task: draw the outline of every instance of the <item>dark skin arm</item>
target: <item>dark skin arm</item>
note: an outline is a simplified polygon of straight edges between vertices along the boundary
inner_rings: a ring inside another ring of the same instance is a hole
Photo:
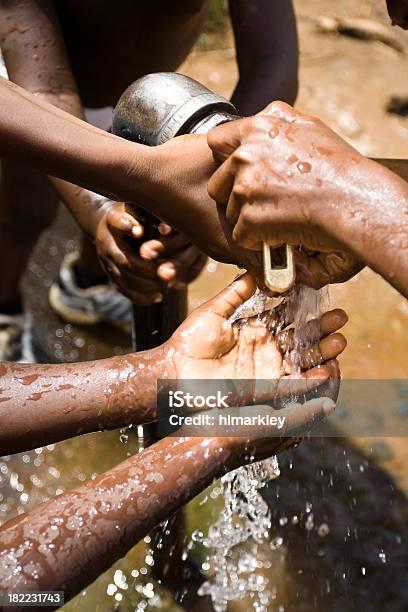
[[[294,443],[285,436],[300,435],[334,410],[334,401],[337,397],[339,373],[335,358],[343,349],[346,343],[341,335],[333,332],[346,322],[345,313],[337,310],[322,316],[320,323],[320,342],[301,353],[300,364],[303,371],[293,376],[294,367],[285,356],[293,346],[291,331],[271,335],[268,329],[282,320],[278,314],[250,320],[246,328],[227,324],[228,317],[255,291],[254,281],[246,274],[190,316],[170,341],[172,373],[166,363],[165,353],[155,354],[169,374],[191,379],[205,377],[237,378],[243,371],[254,378],[278,378],[280,384],[275,386],[271,379],[271,406],[257,406],[260,413],[276,412],[287,420],[278,437],[263,427],[247,437],[225,437],[224,431],[219,438],[166,438],[83,486],[59,496],[2,526],[0,530],[0,591],[64,590],[67,601],[121,557],[156,524],[167,517],[224,472],[248,461],[262,459],[278,452]],[[88,426],[87,410],[97,419],[102,419],[108,402],[110,416],[115,420],[123,407],[145,406],[145,418],[151,412],[148,403],[155,376],[167,373],[150,368],[147,385],[131,379],[138,362],[125,357],[125,368],[121,367],[119,359],[110,362],[109,373],[104,370],[108,364],[83,364],[84,369],[95,367],[93,376],[79,371],[78,378],[69,370],[64,381],[55,379],[49,397],[37,398],[49,406],[54,399],[62,412],[74,412],[77,404],[83,422]],[[20,398],[35,390],[23,391],[17,389],[13,418],[18,436],[24,411],[28,425],[27,408]],[[318,397],[301,404],[288,404],[288,393],[304,394],[322,388],[330,397]],[[82,387],[76,398],[66,396],[73,389],[63,388],[68,380]],[[75,417],[61,415],[57,418],[51,413],[51,427],[59,418],[70,428]],[[19,384],[26,386],[44,383],[44,379],[29,380],[20,374]],[[105,394],[111,397],[107,401],[93,384],[100,388],[107,384]],[[90,407],[92,394],[97,407]],[[132,388],[140,385],[139,396]],[[89,390],[83,389],[86,376]],[[145,361],[145,369],[153,364]],[[58,401],[53,393],[63,397]]]
[[[262,264],[258,255],[240,247],[233,241],[231,227],[226,220],[224,207],[218,208],[207,192],[207,183],[217,167],[205,136],[196,135],[179,137],[159,147],[151,148],[135,144],[102,131],[38,99],[9,81],[0,78],[0,157],[27,163],[38,170],[57,176],[102,194],[113,200],[135,202],[189,236],[193,243],[216,260],[241,265],[262,278]],[[334,278],[324,270],[317,270],[312,279],[306,273],[304,280],[322,286]],[[99,213],[104,216],[107,211],[102,207]],[[234,142],[232,151],[238,146]]]
[[[210,144],[220,160],[227,159],[211,180],[209,188],[214,198],[227,205],[227,218],[234,227],[234,238],[243,248],[260,249],[263,240],[274,246],[284,242],[305,247],[321,257],[325,253],[350,253],[356,260],[364,263],[382,276],[408,298],[408,183],[385,167],[361,155],[318,119],[301,114],[285,104],[279,102],[272,104],[256,117],[216,128],[209,137]],[[386,164],[406,172],[407,163],[387,160]],[[265,176],[265,181],[256,180],[256,175]],[[225,158],[229,146],[230,157]]]
[[[109,471],[73,491],[61,495],[4,525],[0,532],[0,591],[63,590],[67,601],[96,579],[99,574],[106,570],[157,525],[225,472],[244,462],[244,449],[236,449],[236,443],[220,438],[165,438]],[[275,439],[269,446],[269,454],[276,452],[286,444]],[[265,457],[265,444],[259,458]]]
[[[74,436],[100,430],[150,422],[156,419],[157,379],[205,378],[239,378],[241,367],[251,379],[268,378],[275,380],[298,378],[305,389],[315,388],[328,380],[331,370],[322,363],[335,359],[345,346],[344,336],[335,332],[348,320],[343,311],[336,310],[325,314],[321,321],[321,338],[318,344],[304,353],[305,371],[300,376],[288,362],[282,363],[282,356],[290,340],[283,333],[275,338],[266,332],[270,319],[244,331],[227,324],[226,320],[255,290],[255,282],[246,274],[203,306],[192,313],[167,343],[153,350],[98,361],[70,364],[38,365],[0,364],[0,453],[10,454],[56,442]],[[255,396],[230,401],[251,404],[264,398]],[[271,388],[269,399],[280,398],[281,390]]]
[[[246,0],[230,0],[229,7],[236,45],[239,74],[239,81],[232,97],[232,101],[240,113],[246,116],[254,114],[259,111],[271,100],[280,99],[292,104],[296,101],[298,85],[298,47],[296,21],[291,0],[254,0],[250,2]]]

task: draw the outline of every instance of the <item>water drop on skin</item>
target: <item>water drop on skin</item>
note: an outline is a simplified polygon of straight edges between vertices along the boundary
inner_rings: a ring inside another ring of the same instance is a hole
[[[297,168],[300,173],[309,173],[311,170],[311,164],[307,162],[303,162],[299,161],[296,165]]]

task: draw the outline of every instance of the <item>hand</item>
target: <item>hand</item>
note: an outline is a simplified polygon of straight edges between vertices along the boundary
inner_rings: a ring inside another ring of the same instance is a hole
[[[161,236],[155,239],[148,240],[141,245],[139,253],[142,258],[148,262],[153,262],[157,265],[156,272],[159,279],[169,287],[177,289],[181,289],[185,287],[196,279],[202,270],[207,260],[206,255],[190,243],[186,236],[174,230],[167,223],[161,222],[158,228]]]
[[[232,238],[232,229],[225,217],[225,208],[216,204],[208,195],[207,187],[208,181],[216,168],[212,154],[207,144],[206,135],[187,135],[175,138],[170,141],[151,150],[154,160],[151,164],[151,178],[149,186],[149,211],[181,232],[202,251],[217,261],[239,265],[248,270],[259,279],[263,279],[262,259],[258,253],[242,249]],[[130,168],[127,175],[133,176]]]
[[[233,283],[214,298],[192,313],[167,343],[174,370],[174,379],[250,379],[247,390],[231,396],[229,402],[231,406],[244,405],[268,401],[272,406],[258,407],[257,412],[272,412],[279,409],[279,415],[286,417],[285,426],[281,436],[299,435],[333,410],[338,391],[339,372],[336,358],[346,347],[345,338],[337,332],[346,322],[348,316],[341,310],[335,310],[322,315],[319,324],[319,341],[300,353],[300,372],[290,357],[293,346],[293,330],[272,331],[290,324],[290,320],[284,321],[279,310],[249,319],[246,325],[229,324],[228,319],[240,305],[254,293],[256,286],[250,275],[246,274]],[[289,444],[273,436],[265,442],[268,432],[259,430],[253,439],[261,441],[257,447],[257,456],[267,456]],[[227,440],[228,444],[240,450],[247,441],[236,437]],[[289,398],[310,397],[310,394],[320,396],[300,405],[297,400],[288,405]]]
[[[96,231],[96,249],[105,269],[118,289],[135,304],[144,305],[160,302],[162,298],[162,291],[170,287],[180,289],[197,277],[205,263],[206,258],[197,248],[192,246],[186,238],[165,224],[160,224],[159,229],[164,236],[154,240],[148,240],[141,245],[138,254],[130,239],[140,239],[143,235],[144,229],[140,222],[127,212],[124,203],[110,202],[100,219]]]
[[[173,365],[178,379],[239,379],[244,378],[254,380],[264,379],[274,382],[267,392],[273,387],[274,399],[281,398],[292,385],[305,392],[327,381],[332,373],[330,367],[331,363],[345,348],[347,340],[340,334],[335,332],[347,322],[347,315],[341,310],[337,309],[324,314],[320,320],[319,336],[320,340],[312,347],[302,350],[299,359],[301,372],[290,356],[294,341],[293,330],[284,330],[292,321],[282,319],[283,315],[282,308],[248,319],[246,325],[228,323],[229,317],[255,292],[256,286],[255,282],[249,274],[245,274],[211,300],[193,312],[173,335],[167,344],[171,351]],[[238,402],[242,404],[260,400],[257,389],[251,389],[251,395],[243,398]],[[298,381],[294,385],[288,381]],[[316,325],[315,321],[308,325]],[[282,331],[276,330],[283,327]]]
[[[370,163],[320,121],[303,115],[282,102],[274,102],[256,116],[219,126],[207,136],[217,162],[223,163],[209,182],[209,194],[219,202],[227,206],[226,218],[234,227],[232,238],[243,248],[259,250],[264,242],[276,247],[286,242],[304,247],[296,252],[297,280],[315,287],[332,282],[344,281],[361,269],[362,265],[347,249],[341,236],[337,235],[339,211],[344,215],[356,206],[353,190],[346,190],[348,179],[346,173],[358,175],[359,169]]]

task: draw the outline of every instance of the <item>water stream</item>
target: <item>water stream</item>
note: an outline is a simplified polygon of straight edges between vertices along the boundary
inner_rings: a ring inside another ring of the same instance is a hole
[[[224,497],[224,507],[215,523],[209,529],[208,534],[203,543],[209,551],[211,578],[204,583],[198,592],[199,595],[210,595],[215,612],[226,612],[229,602],[248,598],[254,612],[265,612],[269,610],[274,591],[267,578],[256,570],[270,567],[270,559],[264,560],[257,547],[270,539],[271,519],[271,511],[259,492],[270,481],[279,477],[280,473],[277,457],[273,457],[244,466],[227,474],[221,479]],[[300,285],[293,288],[284,299],[276,300],[259,291],[240,307],[230,319],[230,323],[240,322],[242,326],[252,316],[263,317],[266,310],[278,306],[282,306],[281,321],[271,334],[284,329],[290,320],[294,330],[294,340],[289,356],[297,371],[300,372],[300,352],[315,343],[319,337],[319,328],[317,320],[328,304],[328,293]],[[271,540],[271,548],[282,545],[280,541]],[[316,318],[316,325],[309,323]]]

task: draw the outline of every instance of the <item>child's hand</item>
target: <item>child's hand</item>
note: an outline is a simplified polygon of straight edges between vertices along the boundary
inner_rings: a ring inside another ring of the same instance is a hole
[[[195,279],[205,264],[206,258],[198,249],[190,244],[187,239],[164,224],[160,225],[162,236],[154,240],[149,240],[142,244],[138,253],[129,238],[141,240],[144,232],[143,226],[131,215],[127,212],[124,204],[112,202],[99,221],[96,232],[96,249],[105,269],[118,289],[136,305],[147,305],[162,301],[162,291],[169,287],[180,288]]]
[[[325,313],[319,321],[319,340],[313,347],[302,350],[298,358],[300,365],[300,373],[292,361],[290,353],[294,345],[293,330],[284,330],[292,321],[282,321],[282,313],[279,308],[248,320],[246,325],[230,324],[227,319],[254,293],[256,286],[250,274],[245,274],[208,302],[194,311],[172,336],[168,343],[173,355],[172,359],[179,379],[261,379],[271,381],[271,388],[276,399],[286,395],[288,389],[299,388],[301,393],[316,387],[328,380],[331,375],[330,363],[344,350],[346,343],[344,336],[336,331],[347,322],[347,316],[344,311],[338,309]],[[241,405],[263,399],[273,399],[272,396],[260,398],[254,390],[254,397],[242,398]],[[307,325],[317,325],[315,320]],[[277,331],[278,324],[281,331]]]
[[[208,302],[193,312],[166,343],[172,364],[172,378],[180,379],[180,390],[185,383],[191,391],[195,383],[189,383],[187,379],[248,379],[247,389],[238,384],[237,396],[229,395],[227,412],[233,412],[235,406],[247,406],[239,414],[269,414],[274,413],[284,418],[285,426],[277,435],[262,427],[247,439],[244,432],[241,437],[228,438],[228,434],[220,430],[218,437],[225,437],[225,443],[239,454],[250,444],[254,457],[263,458],[291,446],[294,442],[285,438],[301,435],[334,410],[339,388],[340,374],[336,357],[344,350],[346,343],[344,336],[337,332],[348,320],[344,311],[338,309],[325,313],[319,320],[318,340],[312,347],[301,350],[294,365],[291,355],[294,343],[293,329],[285,329],[290,323],[279,308],[248,320],[246,324],[228,322],[229,317],[254,293],[256,286],[250,275],[245,274]],[[190,426],[183,435],[192,435]],[[306,325],[316,326],[316,320]],[[249,404],[258,404],[255,408]]]

